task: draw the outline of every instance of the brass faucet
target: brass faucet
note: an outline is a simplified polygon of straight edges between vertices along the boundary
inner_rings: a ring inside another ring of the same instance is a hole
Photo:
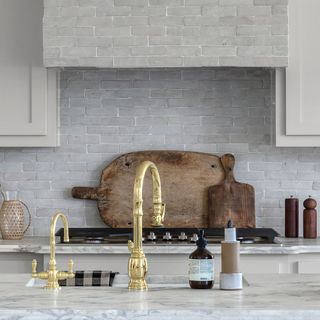
[[[152,227],[159,227],[163,226],[165,211],[165,205],[162,201],[161,196],[161,183],[158,170],[154,163],[150,161],[144,161],[138,166],[135,177],[133,195],[133,243],[130,239],[128,242],[128,247],[131,254],[128,263],[128,273],[130,279],[128,289],[141,290],[147,289],[146,276],[148,270],[147,261],[142,246],[142,228],[143,202],[142,195],[144,178],[147,170],[149,167],[151,172],[153,185],[153,202],[154,214],[152,218]]]
[[[55,234],[56,224],[59,217],[62,219],[64,226],[64,242],[69,242],[69,233],[68,222],[66,216],[60,212],[52,218],[50,228],[50,260],[48,266],[49,270],[41,272],[37,272],[37,261],[34,259],[32,262],[32,275],[31,273],[32,278],[37,278],[47,280],[47,284],[44,289],[58,289],[60,288],[58,280],[62,280],[72,278],[74,277],[73,268],[73,262],[70,258],[68,265],[70,270],[67,272],[58,271],[56,266],[55,253]]]

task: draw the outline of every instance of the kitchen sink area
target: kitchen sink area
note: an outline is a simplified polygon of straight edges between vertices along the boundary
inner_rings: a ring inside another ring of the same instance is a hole
[[[148,289],[168,289],[189,288],[188,280],[189,281],[187,276],[179,276],[157,275],[147,276]],[[117,274],[113,280],[111,288],[118,288],[127,289],[128,287],[129,279],[128,275],[122,274]],[[45,286],[45,281],[37,279],[33,279],[26,282],[26,287],[33,288],[41,288]]]
[[[148,288],[151,289],[165,289],[184,288],[188,288],[189,286],[188,281],[188,277],[184,276],[174,276],[158,275],[155,275],[147,277]],[[128,287],[129,279],[128,275],[120,275],[120,274],[115,277],[112,287],[115,288],[126,288]]]
[[[187,276],[153,275],[147,277],[148,286],[148,290],[157,289],[164,289],[168,290],[173,289],[181,289],[185,288],[185,289],[189,288],[189,280]],[[122,274],[117,274],[114,279],[112,283],[111,288],[118,288],[127,289],[128,287],[129,279],[128,275]],[[26,287],[33,288],[40,288],[45,286],[45,282],[37,279],[33,279],[26,282]],[[249,285],[248,281],[244,277],[243,279],[244,287],[248,287]]]

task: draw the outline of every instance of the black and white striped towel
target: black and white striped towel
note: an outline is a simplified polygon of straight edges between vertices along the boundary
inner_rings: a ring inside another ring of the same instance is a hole
[[[106,271],[95,270],[91,271],[75,271],[75,277],[70,279],[63,280],[59,280],[59,285],[62,286],[112,286],[115,275],[119,273],[118,272]]]

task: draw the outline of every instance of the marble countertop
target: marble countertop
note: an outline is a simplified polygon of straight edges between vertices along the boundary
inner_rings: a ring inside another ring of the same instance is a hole
[[[241,244],[241,254],[291,254],[314,253],[320,253],[320,238],[316,239],[290,238],[278,238],[279,243],[275,244]],[[0,240],[0,253],[10,253],[19,252],[43,254],[48,254],[50,251],[49,242],[49,238],[45,237],[26,237],[21,240]],[[59,254],[128,254],[128,250],[126,244],[98,245],[64,245],[57,244],[56,251]],[[176,246],[170,245],[156,245],[144,244],[144,250],[146,254],[189,254],[196,246],[188,244]],[[221,254],[220,245],[208,245],[209,250],[215,254]]]
[[[193,290],[185,286],[170,288],[152,288],[144,292],[132,292],[125,288],[93,287],[66,287],[57,292],[48,291],[38,287],[28,288],[24,285],[29,279],[30,275],[18,274],[0,274],[0,320],[9,319],[40,319],[44,320],[63,319],[115,319],[119,320],[130,319],[144,320],[149,319],[158,320],[167,319],[228,320],[232,319],[243,320],[257,319],[261,320],[280,319],[291,320],[316,319],[320,317],[319,293],[320,289],[320,275],[300,275],[294,274],[270,275],[245,275],[248,285],[241,291],[220,291],[216,285],[213,290]]]

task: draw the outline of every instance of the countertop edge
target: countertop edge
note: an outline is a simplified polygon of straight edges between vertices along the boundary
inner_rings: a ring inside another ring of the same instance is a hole
[[[320,239],[293,239],[279,238],[281,243],[282,244],[257,244],[253,245],[245,244],[241,244],[241,254],[246,255],[288,255],[305,254],[320,253]],[[22,240],[0,240],[0,253],[19,253],[48,254],[50,253],[49,239],[46,237],[27,237]],[[56,254],[130,254],[126,244],[116,245],[70,245],[56,244]],[[176,246],[172,245],[168,246],[164,245],[144,245],[144,250],[146,254],[189,254],[194,250],[195,246],[193,245],[186,245]],[[220,254],[221,250],[220,245],[209,245],[208,248],[214,254]]]
[[[276,318],[284,320],[294,320],[309,319],[320,316],[320,310],[288,309],[290,308],[269,310],[254,308],[240,308],[236,310],[228,310],[215,308],[214,310],[204,308],[200,309],[184,310],[171,309],[161,310],[157,309],[141,310],[121,310],[113,309],[105,310],[103,309],[89,310],[65,308],[47,309],[36,308],[24,309],[10,309],[0,308],[0,319],[12,320],[18,317],[34,316],[35,315],[42,317],[54,316],[55,318],[59,317],[70,317],[74,318],[83,317],[86,319],[102,320],[117,317],[125,318],[135,320],[159,319],[159,317],[173,317],[178,320],[181,319],[194,319],[199,317],[203,320],[225,320],[233,318],[240,320],[257,319],[257,315],[260,320],[269,320],[276,317]]]

